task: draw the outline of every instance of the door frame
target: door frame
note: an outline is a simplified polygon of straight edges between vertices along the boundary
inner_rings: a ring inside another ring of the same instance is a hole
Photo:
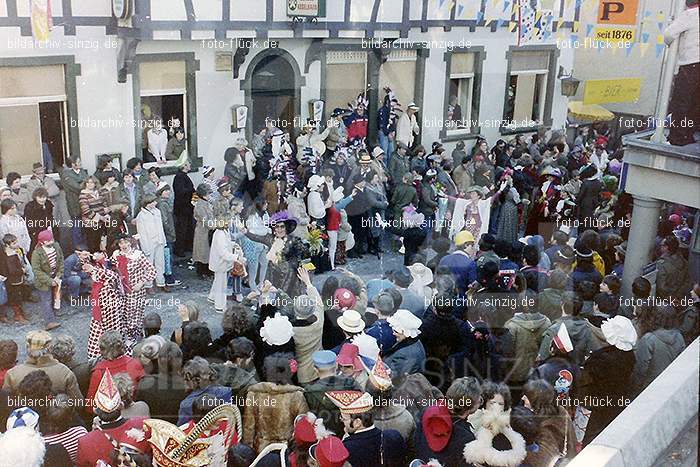
[[[245,78],[241,82],[241,88],[245,94],[245,104],[248,108],[249,121],[246,126],[246,138],[251,142],[254,131],[258,131],[261,129],[254,129],[252,124],[253,112],[253,97],[252,92],[253,82],[253,73],[261,61],[266,58],[272,56],[278,56],[286,60],[292,68],[294,76],[294,117],[301,118],[301,88],[306,85],[306,79],[301,73],[298,63],[289,52],[281,48],[268,48],[255,55],[247,66]]]

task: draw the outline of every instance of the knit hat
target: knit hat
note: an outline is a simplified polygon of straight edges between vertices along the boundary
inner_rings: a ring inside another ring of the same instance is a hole
[[[54,241],[53,233],[52,233],[51,229],[47,229],[40,231],[37,236],[37,242],[40,244],[49,243]]]
[[[163,192],[171,190],[171,188],[169,184],[163,181],[159,182],[157,188],[156,193],[159,197]]]
[[[206,165],[202,167],[202,171],[203,177],[206,177],[213,172],[214,172],[215,168],[211,166]]]
[[[373,307],[381,313],[385,315],[390,313],[394,311],[394,301],[390,293],[382,291],[372,300]]]
[[[356,303],[356,298],[354,294],[349,290],[344,288],[340,288],[335,291],[333,297],[334,301],[339,309],[350,309],[354,307]]]
[[[42,330],[34,330],[27,333],[26,338],[27,345],[30,351],[37,350],[42,350],[46,348],[49,343],[53,339],[50,333],[46,331]]]

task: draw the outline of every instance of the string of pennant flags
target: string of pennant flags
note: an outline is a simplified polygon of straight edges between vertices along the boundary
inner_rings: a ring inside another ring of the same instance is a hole
[[[530,0],[487,0],[485,9],[481,11],[481,0],[431,0],[432,4],[437,6],[438,10],[449,12],[454,9],[454,19],[474,19],[479,26],[505,28],[510,32],[517,34],[519,45],[534,41],[546,41],[553,37],[559,42],[577,43],[582,40],[591,48],[596,48],[600,53],[604,50],[615,54],[621,51],[628,57],[637,49],[642,58],[654,47],[656,57],[660,57],[665,49],[663,31],[668,19],[663,11],[656,12],[651,10],[644,11],[641,23],[643,32],[637,37],[625,42],[623,47],[604,46],[606,41],[596,39],[597,19],[599,0],[564,0],[562,9],[558,8],[560,4],[558,0],[539,0],[537,9],[533,8]],[[558,11],[539,8],[541,2],[557,7]],[[569,35],[565,30],[566,26],[570,28]]]

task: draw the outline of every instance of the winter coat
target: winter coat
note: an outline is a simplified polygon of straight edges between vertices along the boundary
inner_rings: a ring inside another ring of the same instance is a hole
[[[583,365],[586,358],[592,351],[598,348],[594,343],[590,326],[584,318],[571,316],[564,316],[552,322],[551,326],[546,329],[541,339],[541,343],[539,348],[538,361],[544,361],[551,355],[550,350],[554,336],[556,336],[562,323],[566,328],[572,343],[574,349],[570,355],[579,366]]]
[[[562,316],[561,301],[564,290],[550,288],[546,288],[538,294],[538,299],[539,311],[553,321]]]
[[[54,275],[52,273],[47,253],[43,247],[37,247],[32,255],[31,262],[35,277],[34,282],[34,287],[40,291],[46,291],[51,290],[53,283],[53,279],[57,278],[62,280],[64,272],[64,257],[61,249],[58,243],[54,241],[53,246],[56,252],[56,265]]]
[[[140,211],[141,206],[141,202],[143,195],[143,190],[141,186],[135,181],[133,185],[131,190],[127,189],[123,183],[120,187],[121,191],[120,197],[125,203],[129,205],[129,216],[134,219]],[[133,205],[131,196],[133,192]]]
[[[396,186],[392,195],[391,204],[393,216],[394,219],[402,219],[402,209],[410,204],[417,206],[418,202],[418,198],[416,190],[412,185],[403,183]]]
[[[458,290],[463,293],[465,292],[470,284],[476,280],[476,274],[477,270],[475,261],[469,257],[466,253],[458,251],[443,257],[438,266],[438,268],[449,268]]]
[[[340,410],[325,395],[326,391],[343,390],[361,390],[353,378],[343,376],[332,376],[327,378],[319,379],[304,387],[304,396],[308,405],[308,409],[324,420],[324,426],[328,429],[336,433],[343,433],[343,425],[340,419]]]
[[[354,467],[366,466],[379,467],[402,467],[406,465],[406,443],[397,430],[381,430],[375,426],[366,430],[349,434],[343,437],[343,443],[349,454],[348,462]]]
[[[516,313],[513,317],[505,323],[505,327],[509,329],[515,340],[515,350],[516,356],[509,379],[518,382],[525,381],[537,357],[540,342],[543,334],[551,324],[550,319],[540,313]]]
[[[136,220],[137,231],[139,235],[139,241],[142,252],[152,260],[155,251],[165,246],[166,240],[161,213],[158,208],[149,209],[144,207],[139,213]]]
[[[298,367],[297,372],[297,377],[300,384],[305,384],[314,380],[316,376],[312,358],[312,354],[317,351],[322,350],[322,339],[325,315],[322,299],[316,288],[312,285],[306,289],[306,294],[310,302],[314,303],[314,315],[317,319],[313,322],[308,324],[304,322],[293,321],[293,336],[295,347],[295,353]]]
[[[413,144],[415,136],[419,134],[420,130],[415,114],[409,117],[408,113],[404,112],[398,119],[396,126],[396,142],[402,142],[410,148]]]
[[[700,62],[700,54],[698,18],[698,10],[697,6],[684,9],[664,31],[664,39],[666,44],[670,44],[679,38],[678,55],[678,64],[681,66],[688,65]]]
[[[176,241],[175,224],[173,214],[173,203],[171,199],[159,198],[157,206],[159,210],[160,210],[163,228],[167,243],[173,243]]]
[[[261,382],[249,387],[243,417],[243,441],[258,452],[271,443],[287,442],[293,433],[295,419],[298,415],[307,413],[309,408],[304,397],[304,390],[300,387],[292,385],[280,385],[268,382]]]
[[[700,311],[700,302],[695,302],[692,306],[688,307],[683,313],[681,318],[681,322],[679,329],[683,335],[687,346],[696,339],[700,333],[698,316]]]
[[[226,229],[216,229],[213,235],[208,261],[209,266],[209,270],[213,272],[224,273],[229,271],[233,268],[234,262],[237,258],[237,256],[234,252],[235,243],[231,239],[230,235]]]
[[[423,371],[426,358],[426,353],[423,344],[415,338],[406,338],[382,354],[383,361],[391,369],[392,377],[396,378],[406,374],[417,373]]]
[[[192,197],[195,191],[194,185],[188,174],[180,170],[174,177],[172,186],[174,195],[173,213],[178,217],[192,215],[193,210]]]
[[[216,384],[231,388],[234,396],[245,398],[249,387],[260,382],[256,369],[249,370],[227,363],[221,364],[212,364],[212,368],[217,375]]]
[[[193,213],[196,224],[194,234],[192,261],[203,263],[208,263],[210,250],[209,237],[209,231],[213,230],[214,222],[212,205],[206,199],[199,199],[196,204]]]
[[[455,166],[452,175],[453,180],[457,188],[457,192],[466,193],[467,191],[473,184],[472,174],[465,165],[460,163],[460,164]]]
[[[7,234],[12,234],[16,236],[20,247],[26,252],[30,251],[31,241],[26,222],[20,215],[12,216],[5,214],[0,216],[0,239]]]
[[[376,427],[382,430],[386,430],[390,429],[398,431],[406,442],[411,452],[414,444],[414,439],[416,427],[416,422],[411,414],[404,406],[399,403],[391,404],[379,405],[374,408],[374,423]]]
[[[680,251],[672,255],[668,254],[662,255],[657,261],[656,292],[656,296],[661,297],[684,297],[688,295],[692,285],[688,273],[688,261],[681,256]]]
[[[616,417],[623,411],[626,406],[623,402],[631,396],[630,386],[632,373],[636,362],[634,351],[623,351],[609,345],[593,352],[584,364],[582,375],[582,384],[578,387],[580,401],[595,401],[601,405],[596,406],[590,405],[591,413],[583,442],[584,446],[589,443]]]
[[[682,335],[678,329],[659,329],[644,334],[636,344],[635,351],[636,362],[632,379],[633,384],[637,394],[642,391],[658,376],[668,367],[677,356],[681,354],[685,347],[685,342]]]
[[[77,173],[71,168],[65,168],[61,173],[61,182],[66,195],[66,200],[69,213],[72,218],[80,218],[82,215],[79,200],[80,193],[82,189],[82,184],[88,177],[88,172],[84,169],[80,169]]]
[[[391,181],[394,185],[399,185],[402,181],[403,175],[411,170],[411,162],[409,156],[406,154],[402,156],[397,152],[393,154],[389,163],[388,174]]]
[[[428,184],[424,183],[421,190],[421,196],[418,211],[426,216],[426,218],[434,215],[437,209],[438,205],[438,200],[437,191],[433,185]]]
[[[581,231],[596,227],[593,224],[593,215],[596,207],[598,206],[600,194],[603,189],[602,183],[596,179],[591,180],[587,178],[582,184],[577,197],[577,218],[579,222],[579,231]]]
[[[554,465],[560,458],[571,459],[576,455],[576,441],[573,424],[565,408],[560,406],[558,415],[550,416],[531,415],[539,420],[539,430],[536,442],[538,449],[534,450],[528,450],[527,456],[521,465],[536,467]]]
[[[52,385],[51,389],[54,394],[63,393],[67,394],[72,399],[77,400],[81,400],[83,396],[79,388],[75,374],[68,367],[54,359],[50,354],[36,359],[29,356],[25,362],[17,365],[7,371],[4,379],[2,388],[16,393],[21,382],[29,373],[37,370],[41,370],[48,375]]]

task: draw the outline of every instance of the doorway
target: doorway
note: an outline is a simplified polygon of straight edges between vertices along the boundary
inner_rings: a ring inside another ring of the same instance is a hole
[[[292,137],[296,137],[296,128],[301,123],[295,120],[296,109],[298,108],[297,93],[295,82],[295,70],[292,65],[282,54],[272,54],[264,57],[254,66],[251,78],[250,88],[252,119],[252,132],[256,133],[265,127],[267,118],[272,120],[278,128],[285,132],[289,132]]]

